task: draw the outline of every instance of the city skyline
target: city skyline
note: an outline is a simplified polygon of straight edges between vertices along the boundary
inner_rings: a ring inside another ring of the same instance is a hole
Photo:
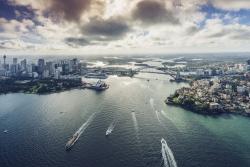
[[[118,54],[146,53],[149,54],[168,53],[223,52],[249,52],[250,32],[250,2],[247,0],[203,0],[199,1],[195,0],[190,0],[184,1],[178,0],[136,0],[130,1],[108,0],[74,0],[70,1],[48,0],[41,1],[23,0],[2,0],[0,3],[0,54],[23,55],[55,55]]]

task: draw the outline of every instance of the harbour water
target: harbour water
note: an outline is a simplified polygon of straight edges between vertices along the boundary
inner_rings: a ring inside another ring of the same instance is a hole
[[[99,93],[92,90],[72,90],[48,95],[14,94],[0,95],[0,167],[23,167],[40,166],[53,167],[57,166],[64,167],[155,167],[164,166],[163,150],[166,157],[171,157],[178,167],[245,167],[250,166],[250,132],[250,119],[242,116],[226,115],[215,117],[199,115],[177,107],[164,105],[165,98],[177,89],[186,85],[168,82],[169,77],[165,75],[147,74],[138,74],[138,78],[116,77],[110,77],[106,81],[111,87],[105,91]],[[65,151],[65,145],[69,139],[95,112],[95,115],[70,151]],[[110,136],[105,138],[105,133],[115,119],[115,127]],[[166,140],[168,151],[162,149],[161,138]],[[3,132],[8,129],[8,133]]]

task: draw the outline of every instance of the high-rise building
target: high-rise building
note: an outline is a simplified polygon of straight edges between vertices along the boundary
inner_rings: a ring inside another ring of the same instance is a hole
[[[3,68],[6,69],[6,55],[3,56],[4,61],[3,64]]]
[[[17,58],[13,58],[13,64],[15,64],[16,66],[17,62]]]
[[[22,71],[26,71],[27,69],[27,60],[25,59],[21,61],[21,69]]]
[[[3,58],[3,64],[5,67],[6,61],[6,55],[4,55]]]
[[[49,77],[50,76],[54,75],[55,69],[53,63],[54,62],[46,62],[46,71],[47,69],[49,73]]]
[[[69,73],[69,64],[62,64],[62,75],[68,75]]]
[[[17,76],[18,70],[18,65],[16,64],[11,64],[10,69],[11,75],[13,76]]]
[[[38,59],[38,69],[37,70],[39,71],[37,71],[40,76],[41,76],[43,72],[45,69],[45,60],[43,59]]]

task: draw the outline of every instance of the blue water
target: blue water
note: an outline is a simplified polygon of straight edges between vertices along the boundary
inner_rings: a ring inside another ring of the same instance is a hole
[[[111,87],[105,92],[97,92],[90,90],[74,90],[47,95],[15,94],[0,95],[0,167],[29,167],[34,166],[59,167],[158,167],[163,166],[161,139],[165,139],[173,154],[178,167],[243,167],[250,166],[250,119],[242,116],[228,115],[216,117],[199,115],[180,108],[165,105],[164,101],[167,96],[186,84],[169,83],[168,76],[141,74],[136,78],[125,78],[112,77],[107,80]],[[65,144],[69,139],[94,112],[94,117],[70,151],[65,151]],[[115,126],[111,134],[107,138],[105,134],[110,124],[115,121]],[[149,82],[142,78],[151,78]],[[9,133],[2,133],[6,128]]]

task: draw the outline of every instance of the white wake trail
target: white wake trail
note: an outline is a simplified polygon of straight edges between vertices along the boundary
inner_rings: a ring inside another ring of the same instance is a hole
[[[154,99],[152,98],[151,97],[149,101],[152,108],[154,111],[155,106],[154,108]]]
[[[158,112],[159,111],[155,110],[155,108],[154,99],[152,98],[150,98],[149,102],[151,106],[151,107],[154,111],[156,115],[158,121],[161,123]]]
[[[162,157],[164,162],[164,166],[167,167],[177,167],[177,164],[172,151],[167,144],[166,140],[162,138],[161,141],[162,145],[162,149],[161,151],[162,153]]]
[[[132,111],[132,116],[134,127],[136,132],[138,132],[139,128],[138,130],[138,124],[135,113],[133,112]]]
[[[88,119],[85,123],[83,123],[79,129],[74,133],[77,134],[78,134],[78,139],[81,135],[86,129],[93,120],[96,113],[93,113]]]

